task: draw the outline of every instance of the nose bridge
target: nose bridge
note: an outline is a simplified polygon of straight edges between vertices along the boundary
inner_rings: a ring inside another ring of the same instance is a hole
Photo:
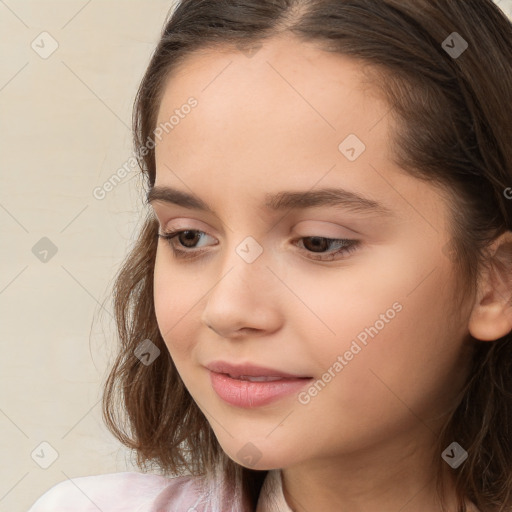
[[[225,255],[221,273],[221,277],[215,288],[234,288],[236,292],[239,288],[243,292],[245,285],[252,295],[263,291],[269,287],[263,285],[271,274],[267,267],[268,263],[268,254],[264,249],[262,244],[253,237],[249,235],[242,239],[242,241],[233,244],[226,250],[230,251]]]
[[[267,254],[262,245],[253,236],[246,236],[241,242],[235,243],[228,249],[229,253],[223,256],[218,279],[207,295],[202,317],[203,322],[219,333],[226,335],[230,332],[246,328],[266,330],[274,328],[278,318],[279,310],[273,290],[272,280],[276,279],[267,267],[269,263]]]

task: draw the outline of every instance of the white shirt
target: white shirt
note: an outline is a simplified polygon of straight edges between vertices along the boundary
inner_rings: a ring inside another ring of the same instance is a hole
[[[277,469],[275,470],[270,470],[264,480],[257,506],[256,512],[294,512],[288,505],[283,494],[282,481],[282,471]]]
[[[170,478],[158,475],[133,472],[114,473],[76,477],[56,484],[44,493],[32,506],[28,512],[189,512],[254,512],[244,509],[232,499],[215,507],[211,498],[205,495],[199,485],[199,478],[192,476],[179,476]],[[282,492],[280,470],[270,470],[265,478],[255,512],[293,512],[287,505]]]

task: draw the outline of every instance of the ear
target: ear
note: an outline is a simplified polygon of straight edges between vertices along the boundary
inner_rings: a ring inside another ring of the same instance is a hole
[[[506,231],[491,243],[486,267],[479,277],[479,282],[474,305],[470,317],[468,327],[471,335],[475,338],[482,341],[494,341],[508,334],[512,329],[512,231]]]

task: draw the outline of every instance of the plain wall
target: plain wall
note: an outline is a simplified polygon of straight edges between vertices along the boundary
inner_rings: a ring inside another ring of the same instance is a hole
[[[26,511],[36,499],[57,482],[78,476],[131,470],[129,455],[104,427],[101,417],[101,385],[115,345],[108,289],[136,233],[142,208],[141,181],[132,170],[102,201],[92,194],[133,156],[131,141],[131,114],[135,93],[158,38],[166,15],[172,4],[170,0],[14,1],[0,2],[0,28],[1,40],[0,87],[1,172],[0,201],[1,256],[0,293],[2,355],[0,374],[0,511]],[[37,463],[51,460],[51,450],[41,443],[48,442],[58,453],[58,458],[45,470]],[[42,56],[31,47],[49,52],[54,44],[45,31],[59,44],[54,54]],[[58,251],[52,256],[49,242],[40,239],[48,238]]]
[[[101,386],[115,346],[109,290],[113,278],[135,237],[143,210],[141,181],[134,170],[100,200],[93,193],[133,156],[131,141],[131,110],[136,91],[159,35],[172,0],[82,0],[78,1],[8,0],[0,3],[0,27],[1,41],[0,86],[1,176],[0,201],[1,257],[0,292],[2,356],[0,363],[0,511],[25,511],[50,487],[66,478],[136,469],[126,452],[106,429],[101,420]],[[500,0],[499,5],[512,17],[512,0]],[[59,455],[45,470],[43,466],[51,461],[52,447]],[[59,47],[50,55],[52,44]]]

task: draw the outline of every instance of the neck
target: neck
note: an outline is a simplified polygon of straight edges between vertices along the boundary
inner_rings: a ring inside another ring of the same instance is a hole
[[[444,496],[438,497],[436,475],[439,468],[432,460],[431,450],[435,440],[431,436],[422,449],[414,439],[408,445],[402,438],[399,446],[391,447],[386,451],[378,451],[368,448],[364,454],[360,452],[327,459],[318,459],[282,470],[283,493],[289,507],[295,512],[305,512],[311,510],[321,510],[325,512],[414,512],[458,512],[453,476],[443,467]]]

